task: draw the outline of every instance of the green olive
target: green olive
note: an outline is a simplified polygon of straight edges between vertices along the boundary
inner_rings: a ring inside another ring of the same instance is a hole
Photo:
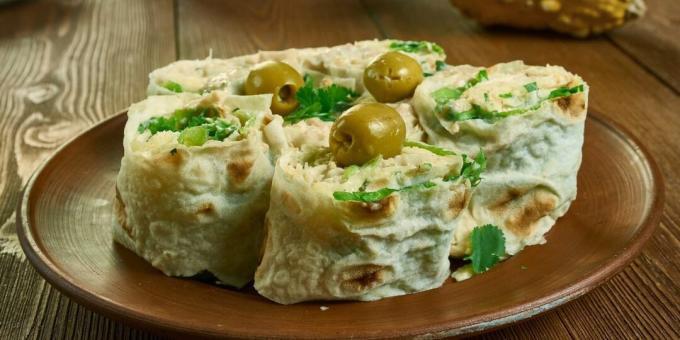
[[[299,88],[304,85],[304,81],[301,75],[292,67],[285,63],[277,61],[266,61],[257,65],[250,71],[245,84],[245,91],[246,95],[253,95],[269,93],[273,94],[271,106],[270,106],[273,113],[281,115],[285,115],[295,110],[298,105],[296,94]]]
[[[395,102],[403,99],[412,96],[415,89],[423,80],[423,72],[421,67],[417,61],[407,55],[394,51],[382,54],[364,70],[363,81],[366,88],[377,101],[382,102]]]
[[[337,164],[341,166],[361,165],[380,155],[384,158],[392,157],[401,153],[406,133],[406,125],[400,114],[390,106],[379,103],[363,103],[355,106],[346,111],[336,120],[331,129],[329,141],[331,151]]]

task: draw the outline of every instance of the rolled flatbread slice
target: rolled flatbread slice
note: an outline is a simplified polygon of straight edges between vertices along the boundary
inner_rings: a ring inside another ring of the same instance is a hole
[[[450,274],[448,255],[457,217],[465,207],[470,193],[470,181],[457,177],[462,167],[461,156],[440,156],[419,148],[406,147],[401,155],[384,160],[380,159],[363,166],[336,167],[327,148],[295,150],[281,157],[278,161],[272,185],[270,208],[267,213],[263,259],[256,272],[255,287],[260,294],[278,303],[288,304],[312,300],[372,300],[418,292],[439,287]]]
[[[588,86],[581,78],[558,66],[527,66],[521,60],[485,68],[465,65],[450,67],[428,78],[417,88],[412,101],[420,122],[426,133],[428,142],[466,154],[473,154],[482,149],[487,157],[487,168],[484,179],[474,193],[453,240],[451,255],[460,257],[470,253],[469,233],[476,226],[490,224],[498,225],[505,233],[507,254],[515,254],[525,246],[544,242],[544,235],[568,209],[577,192],[576,177],[580,165],[587,106]]]
[[[253,54],[226,59],[182,60],[153,71],[149,76],[150,80],[148,88],[149,95],[161,95],[179,92],[205,93],[214,90],[222,90],[232,94],[244,94],[244,84],[251,69],[260,62],[273,60],[285,62],[293,67],[301,74],[309,77],[315,87],[341,86],[354,92],[360,96],[355,103],[375,100],[363,88],[363,71],[378,56],[388,51],[396,50],[406,54],[418,61],[426,75],[434,74],[443,67],[446,56],[442,48],[433,43],[425,42],[390,40],[368,40],[331,47],[292,49],[280,51],[263,51]],[[332,122],[315,118],[307,118],[302,120],[286,121],[284,128],[291,147],[312,146],[328,146],[328,134]],[[422,130],[410,123],[414,118],[409,107],[402,106],[397,110],[404,115],[409,129],[409,138],[422,140]]]
[[[188,277],[207,271],[211,273],[223,284],[240,288],[251,280],[257,265],[263,230],[264,216],[269,204],[269,191],[274,168],[269,146],[264,142],[262,128],[271,118],[269,107],[271,95],[237,96],[221,92],[214,92],[209,95],[183,94],[168,96],[153,96],[130,107],[124,137],[124,154],[117,180],[117,198],[116,202],[118,222],[114,229],[114,240],[122,244],[168,275]]]
[[[301,74],[308,74],[314,78],[317,84],[326,85],[333,83],[350,88],[360,93],[364,93],[362,81],[364,69],[379,55],[388,51],[396,50],[406,54],[418,61],[426,74],[433,74],[443,66],[446,56],[442,48],[433,43],[425,42],[390,40],[368,40],[331,47],[303,48],[278,51],[262,51],[252,54],[225,59],[209,58],[201,60],[180,60],[149,73],[148,95],[164,95],[179,92],[201,93],[216,90],[223,90],[233,94],[243,94],[243,85],[252,67],[264,61],[282,61],[293,67]]]

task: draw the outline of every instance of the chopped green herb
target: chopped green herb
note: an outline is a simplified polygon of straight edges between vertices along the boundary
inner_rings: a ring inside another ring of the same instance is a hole
[[[435,63],[435,72],[441,71],[442,70],[446,67],[446,63],[445,62],[441,60],[437,60]],[[429,77],[435,74],[434,73],[426,72],[423,73],[423,74],[424,77]]]
[[[486,159],[483,151],[481,149],[478,154],[471,160],[467,155],[463,154],[463,164],[459,174],[446,176],[444,179],[446,181],[452,181],[462,177],[468,179],[473,187],[478,185],[482,179],[481,175],[486,169]]]
[[[430,171],[432,168],[432,164],[430,163],[424,163],[419,165],[419,170],[425,172]]]
[[[489,98],[488,93],[484,93],[484,101],[487,102],[489,101]]]
[[[584,87],[583,84],[570,88],[563,86],[551,91],[548,97],[548,99],[556,99],[558,98],[570,96],[577,93],[582,92],[584,91]]]
[[[509,98],[513,97],[513,94],[510,92],[506,93],[504,93],[499,95],[500,98]]]
[[[235,108],[232,112],[239,120],[241,124],[241,126],[238,130],[239,134],[244,135],[247,131],[248,129],[252,127],[255,122],[255,116],[248,113],[238,108]]]
[[[182,93],[183,91],[183,87],[179,84],[175,82],[171,81],[168,81],[164,83],[161,86],[173,92],[178,93]]]
[[[305,75],[305,85],[297,91],[296,95],[299,105],[297,109],[285,117],[284,121],[289,124],[293,124],[306,119],[315,118],[325,121],[335,121],[339,113],[351,106],[353,101],[358,97],[358,94],[348,88],[333,84],[324,88],[314,88],[312,78]]]
[[[470,236],[471,240],[471,255],[464,259],[471,260],[473,271],[478,274],[486,271],[499,262],[501,257],[505,255],[505,238],[501,229],[494,225],[488,224],[483,226],[478,226],[474,228]]]
[[[584,90],[583,85],[579,85],[571,88],[561,87],[552,91],[548,97],[540,99],[537,103],[527,107],[520,107],[505,111],[491,111],[473,103],[471,109],[461,112],[452,111],[450,108],[446,108],[443,115],[444,119],[451,121],[460,121],[472,119],[484,119],[491,122],[514,115],[522,114],[539,109],[544,102],[561,98],[581,92]]]
[[[202,126],[194,126],[185,129],[181,132],[178,138],[178,142],[185,145],[190,146],[200,146],[204,144],[208,139],[208,130]]]
[[[178,141],[183,144],[193,146],[199,146],[209,139],[221,141],[230,136],[238,128],[223,119],[219,118],[220,114],[217,108],[211,107],[196,107],[176,110],[170,117],[153,117],[140,124],[138,128],[139,133],[144,133],[147,129],[152,135],[159,132],[166,131],[181,132]],[[192,129],[200,126],[201,129]]]
[[[438,105],[443,105],[452,100],[456,100],[462,95],[462,91],[457,88],[444,87],[435,91],[431,94],[433,98]]]
[[[342,201],[352,201],[370,203],[379,201],[396,192],[410,190],[428,189],[437,185],[429,181],[399,188],[383,188],[376,191],[365,191],[349,192],[337,191],[333,193],[333,197],[337,200]]]
[[[412,147],[424,149],[433,153],[434,154],[441,156],[456,155],[456,153],[452,151],[441,148],[430,144],[414,141],[407,140],[404,142],[404,146],[408,147]]]
[[[526,90],[526,91],[530,93],[531,92],[537,91],[538,89],[536,82],[532,82],[532,83],[525,84],[524,87]]]
[[[444,51],[442,47],[435,43],[430,42],[426,41],[409,41],[393,40],[388,47],[392,49],[410,53],[429,53],[433,52],[439,54],[444,54]]]
[[[458,99],[465,91],[471,88],[484,80],[488,80],[487,70],[483,69],[478,72],[476,76],[470,79],[462,86],[457,88],[445,87],[439,89],[433,92],[431,95],[438,105],[443,105],[449,102],[449,101]]]

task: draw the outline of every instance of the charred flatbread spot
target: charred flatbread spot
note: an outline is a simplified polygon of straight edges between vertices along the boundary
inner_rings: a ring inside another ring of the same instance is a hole
[[[564,110],[566,110],[569,108],[571,101],[571,97],[564,97],[557,100],[557,102],[558,106]]]
[[[585,96],[582,92],[568,97],[561,98],[556,101],[557,105],[563,110],[564,114],[570,117],[575,118],[582,118],[586,113],[586,107]]]
[[[114,202],[114,207],[117,221],[122,228],[131,239],[133,237],[132,233],[132,229],[127,223],[127,217],[126,208],[119,191],[119,190],[116,184],[116,198]]]
[[[213,204],[210,202],[205,202],[201,204],[198,206],[196,214],[211,214],[215,212],[215,208]]]
[[[391,195],[376,202],[367,203],[363,202],[349,202],[351,212],[360,220],[364,220],[374,222],[381,219],[387,218],[394,214],[396,210],[398,199],[398,195]]]
[[[520,206],[513,209],[511,215],[506,218],[505,222],[505,226],[514,233],[520,235],[529,235],[534,226],[537,221],[550,213],[557,206],[557,198],[555,195],[544,190],[534,190],[528,195],[526,195],[526,199],[520,199],[521,203]]]
[[[528,192],[526,190],[522,190],[515,188],[511,188],[494,204],[490,205],[490,210],[491,210],[497,213],[501,213],[508,210],[512,208],[511,204]]]
[[[242,159],[240,160],[235,160],[231,162],[227,165],[227,169],[230,179],[235,183],[240,183],[244,181],[249,175],[252,169],[253,161],[248,159]]]
[[[170,165],[174,167],[178,167],[182,165],[183,164],[185,159],[185,155],[183,151],[176,149],[172,149],[175,151],[171,151],[164,154],[160,157],[160,162],[166,164]]]
[[[457,217],[464,208],[465,208],[470,197],[470,190],[465,190],[464,185],[462,188],[460,186],[456,188],[454,193],[450,200],[448,205],[449,209],[448,214],[449,212],[449,218],[453,218]]]
[[[385,282],[389,276],[389,270],[383,266],[368,264],[370,265],[362,265],[354,267],[342,273],[341,278],[342,281],[341,286],[343,290],[350,292],[358,293],[375,287]]]
[[[386,187],[388,186],[390,182],[388,178],[380,178],[373,180],[370,184],[370,189],[368,190],[376,190],[380,188]]]

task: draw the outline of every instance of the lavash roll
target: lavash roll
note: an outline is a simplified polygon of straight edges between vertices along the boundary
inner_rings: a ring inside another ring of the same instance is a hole
[[[266,218],[266,236],[262,261],[255,274],[255,287],[261,295],[278,303],[289,304],[312,300],[377,300],[382,298],[418,292],[439,287],[450,275],[449,249],[458,216],[467,204],[470,194],[470,182],[463,179],[444,181],[443,176],[459,173],[462,163],[460,156],[437,156],[425,150],[405,147],[402,154],[353,171],[337,167],[331,158],[327,148],[314,149],[294,150],[279,158],[272,184],[271,200],[277,203],[271,205]],[[418,187],[393,193],[377,202],[340,201],[333,196],[338,191],[354,192],[365,186],[366,191],[417,185],[427,181],[434,185],[429,188]]]
[[[390,46],[395,40],[368,40],[331,47],[292,49],[278,51],[262,51],[252,54],[226,59],[209,58],[201,60],[180,60],[153,71],[149,76],[148,95],[166,95],[175,93],[163,86],[170,82],[179,84],[184,92],[201,93],[218,89],[233,94],[244,94],[244,84],[251,69],[259,63],[272,60],[286,62],[301,74],[311,76],[316,87],[323,87],[333,84],[349,88],[362,96],[355,103],[375,101],[363,87],[363,70],[376,58],[385,52],[393,50]],[[315,146],[328,146],[328,136],[332,122],[321,121],[315,117],[292,124],[285,124],[284,129],[291,147]],[[446,57],[442,50],[425,50],[421,51],[403,52],[418,61],[425,73],[432,74],[436,72],[438,63],[442,64]],[[406,119],[409,139],[422,140],[423,132],[414,121],[413,111],[405,102],[393,105]]]
[[[581,78],[558,66],[529,66],[520,61],[494,65],[486,70],[488,78],[465,90],[459,99],[439,107],[432,94],[443,87],[460,88],[468,81],[476,77],[483,68],[466,65],[450,67],[428,78],[416,89],[412,102],[429,142],[464,154],[476,154],[481,148],[489,161],[481,183],[476,189],[456,231],[450,254],[459,258],[470,253],[469,234],[476,225],[495,224],[503,230],[506,238],[506,252],[512,256],[526,246],[545,242],[544,235],[567,210],[577,194],[577,175],[580,165],[587,109],[588,87]],[[447,119],[446,109],[464,112],[474,105],[488,111],[506,112],[518,108],[532,108],[522,113],[495,120],[477,119],[454,121]],[[577,88],[582,85],[579,92],[552,100],[546,100],[552,91],[561,88]]]
[[[240,288],[251,280],[258,262],[258,255],[263,235],[264,216],[269,204],[269,191],[274,169],[274,161],[269,147],[263,140],[262,126],[272,119],[269,107],[271,95],[237,96],[221,92],[214,92],[209,95],[185,94],[151,97],[130,107],[124,137],[124,154],[117,180],[116,210],[118,222],[114,229],[114,240],[122,244],[168,275],[187,277],[207,271],[213,274],[221,283]],[[153,117],[169,117],[176,110],[208,106],[220,109],[223,118],[237,124],[232,112],[237,108],[254,118],[249,128],[231,134],[225,141],[209,140],[201,146],[187,146],[178,142],[179,132],[164,131],[151,135],[148,130],[140,133],[139,125]]]

